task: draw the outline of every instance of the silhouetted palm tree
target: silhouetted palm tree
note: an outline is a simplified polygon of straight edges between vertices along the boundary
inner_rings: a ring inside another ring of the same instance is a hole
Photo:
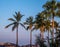
[[[25,20],[27,21],[23,23],[27,25],[27,31],[29,28],[30,32],[30,47],[32,47],[32,28],[34,23],[33,18],[31,15],[30,17]]]
[[[50,16],[50,12],[49,12],[46,10],[43,11],[43,15],[45,18],[45,30],[48,31],[48,38],[47,36],[48,42],[48,47],[49,47],[49,34],[51,26]]]
[[[43,12],[38,14],[37,15],[35,19],[35,29],[39,29],[41,34],[41,38],[43,41],[44,35],[44,33],[43,35],[45,28],[45,20],[44,22],[45,17],[43,16]]]
[[[16,47],[18,44],[18,28],[19,24],[25,28],[23,24],[20,22],[23,15],[20,14],[20,12],[15,12],[15,15],[13,15],[14,19],[12,18],[7,19],[13,22],[5,27],[6,28],[7,28],[11,26],[12,24],[13,26],[12,25],[12,30],[13,32],[15,28],[16,30]]]
[[[57,6],[58,8],[60,7],[59,5],[60,5],[58,2],[55,1],[55,0],[51,0],[51,1],[46,2],[46,4],[42,6],[49,12],[50,12],[52,18],[52,37],[54,37],[54,17],[57,16],[56,14],[56,10],[58,13],[57,12],[58,16],[60,16],[59,12],[57,11]],[[53,40],[52,40],[53,43]],[[59,6],[59,7],[58,6]]]

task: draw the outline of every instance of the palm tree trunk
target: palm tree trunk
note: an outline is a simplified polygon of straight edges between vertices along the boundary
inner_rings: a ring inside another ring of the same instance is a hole
[[[45,38],[44,37],[44,33],[43,35],[44,31],[44,29],[43,25],[40,29],[41,33],[41,39]]]
[[[43,30],[41,33],[41,38],[40,38],[43,43],[44,39]],[[43,44],[40,46],[43,47]]]
[[[17,25],[16,37],[16,47],[18,47],[18,27]]]
[[[52,35],[53,39],[52,40],[52,44],[54,44],[54,18],[55,14],[54,11],[54,7],[52,7],[51,11],[52,9]],[[52,1],[53,1],[54,0],[52,0]],[[53,45],[53,47],[54,47],[54,46]]]
[[[32,31],[30,31],[30,47],[32,47]]]
[[[49,29],[48,31],[48,38],[47,36],[48,42],[48,47],[50,47],[49,38]]]
[[[44,36],[43,31],[43,27],[41,27],[41,38],[40,38],[42,42],[44,41]],[[43,47],[43,43],[42,45],[41,47]]]
[[[56,47],[58,47],[58,45],[57,38],[56,39]],[[56,29],[56,34],[57,32],[57,27]],[[57,37],[57,34],[56,36]]]
[[[41,33],[41,37],[43,41],[44,36],[42,31]]]
[[[52,20],[52,46],[55,47],[53,46],[54,42],[54,13],[53,11]]]

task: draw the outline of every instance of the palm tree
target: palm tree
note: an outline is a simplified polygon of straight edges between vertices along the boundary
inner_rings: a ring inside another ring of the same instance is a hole
[[[49,47],[50,43],[49,42],[49,35],[51,26],[50,15],[51,15],[50,12],[49,12],[46,10],[43,11],[44,15],[43,15],[45,18],[45,30],[48,31],[48,38],[47,36],[48,42],[48,47]]]
[[[7,28],[11,26],[12,24],[13,26],[12,25],[12,30],[13,32],[15,28],[16,30],[16,47],[18,46],[18,28],[19,24],[25,28],[23,24],[21,23],[20,22],[23,15],[20,14],[20,12],[15,12],[15,15],[13,15],[14,19],[12,18],[7,19],[13,22],[5,27],[6,28]]]
[[[27,25],[27,31],[29,28],[30,32],[30,47],[32,47],[32,28],[34,23],[33,18],[31,15],[30,17],[25,20],[27,21],[23,23]]]
[[[47,25],[45,25],[46,27],[45,28],[48,32],[48,47],[50,47],[50,44],[53,44],[49,42],[50,38],[49,40],[49,34],[50,28],[53,26],[49,25],[52,23],[48,20],[46,22]],[[54,23],[54,27],[56,31],[56,33],[58,29],[57,29],[59,26],[57,22],[55,20]],[[54,41],[54,46],[55,47],[55,46],[58,47],[57,41],[56,41],[56,46]],[[55,40],[58,38],[54,38],[52,39],[56,39]]]
[[[52,36],[54,38],[54,17],[57,16],[56,14],[56,11],[57,11],[57,7],[59,8],[60,7],[59,5],[60,5],[58,2],[56,3],[56,1],[54,0],[49,1],[45,5],[42,6],[49,12],[50,12],[51,15],[50,16],[52,17]],[[52,39],[52,42],[55,41]],[[58,16],[60,16],[60,14]],[[58,6],[59,6],[59,7]]]
[[[39,29],[41,34],[41,39],[43,40],[44,37],[43,32],[44,34],[45,24],[45,20],[44,22],[45,17],[43,15],[43,11],[42,13],[38,13],[35,19],[35,27],[33,28],[38,29]]]

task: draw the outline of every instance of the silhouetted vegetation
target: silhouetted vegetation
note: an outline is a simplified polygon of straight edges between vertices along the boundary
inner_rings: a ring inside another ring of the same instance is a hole
[[[41,36],[36,36],[36,44],[37,44],[41,47],[47,47],[45,43],[44,44],[45,40],[43,40],[42,41]]]
[[[13,22],[5,27],[6,28],[7,28],[11,26],[12,25],[13,25],[12,30],[13,32],[15,28],[16,30],[16,45],[18,45],[18,26],[20,25],[25,28],[23,24],[21,23],[20,22],[23,15],[20,14],[20,12],[15,12],[15,15],[13,15],[14,19],[12,18],[7,19],[10,21],[11,21]]]

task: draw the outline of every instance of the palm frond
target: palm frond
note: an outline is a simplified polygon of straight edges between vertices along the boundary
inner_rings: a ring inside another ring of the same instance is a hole
[[[33,18],[31,15],[30,17],[25,20],[27,21],[23,23],[26,25],[28,25],[26,29],[28,30],[29,28],[31,30],[34,23]]]
[[[19,13],[15,12],[16,15]]]
[[[18,25],[16,24],[14,24],[13,28],[12,26],[12,31],[14,31],[15,27],[16,29]]]
[[[57,8],[60,9],[60,2],[57,3]]]
[[[51,2],[47,1],[48,2],[44,4],[43,7],[44,9],[49,10],[50,8],[50,6]]]
[[[29,27],[29,25],[27,28],[28,31]]]
[[[12,23],[4,27],[7,28],[10,26],[14,24],[15,23]]]
[[[59,16],[60,18],[60,10],[58,10],[56,14],[58,18]]]
[[[24,22],[24,25],[30,25],[26,22]]]
[[[16,21],[12,18],[9,18],[8,20],[12,21]]]
[[[17,16],[15,15],[12,16],[16,19],[14,20],[17,20]]]
[[[23,25],[25,24],[20,23],[21,26],[25,28],[23,29],[26,29],[27,30],[25,26]]]
[[[23,16],[23,15],[20,14],[20,12],[16,12],[15,11],[16,15],[15,17],[18,22],[20,21]]]
[[[34,29],[33,27],[31,31],[33,31],[37,28],[34,27]]]
[[[22,16],[21,16],[20,12],[18,12],[17,17],[17,21],[19,21],[20,20]]]

